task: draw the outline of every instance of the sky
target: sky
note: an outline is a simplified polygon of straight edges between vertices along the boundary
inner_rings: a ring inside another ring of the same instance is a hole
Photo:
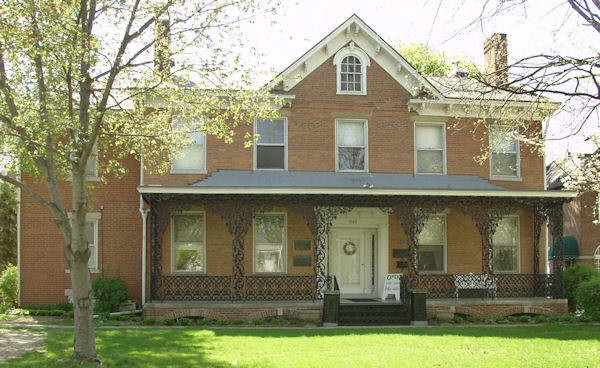
[[[357,14],[391,45],[395,45],[399,42],[422,42],[450,56],[461,55],[483,65],[483,43],[485,38],[496,32],[507,34],[509,63],[523,57],[541,53],[580,56],[599,55],[600,36],[589,27],[585,25],[563,0],[514,0],[510,2],[513,6],[508,10],[494,15],[496,3],[492,1],[477,0],[429,0],[425,1],[387,0],[282,0],[277,16],[262,18],[242,28],[246,37],[258,53],[262,69],[277,73],[283,70],[340,24],[353,14]],[[580,135],[567,140],[549,141],[547,155],[549,161],[567,151],[575,152],[588,149],[582,142],[584,138]],[[568,135],[571,129],[569,117],[564,116],[550,123],[549,137]],[[590,122],[581,132],[588,133],[598,130],[598,122]]]

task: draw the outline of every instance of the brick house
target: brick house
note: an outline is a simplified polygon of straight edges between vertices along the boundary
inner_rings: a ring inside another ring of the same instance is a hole
[[[568,242],[565,242],[564,247],[563,254],[567,262],[579,262],[589,264],[595,266],[600,272],[600,204],[598,193],[588,191],[579,194],[576,198],[564,204],[564,235]],[[547,166],[547,186],[548,190],[564,190],[564,182],[570,170],[568,163],[560,163],[556,161]]]
[[[236,137],[249,132],[258,136],[255,146],[248,148],[238,141],[230,145],[198,132],[193,138],[196,144],[186,148],[183,157],[173,161],[171,173],[160,176],[141,171],[139,159],[126,162],[130,175],[95,185],[87,239],[93,251],[90,266],[91,274],[119,275],[125,280],[133,299],[140,301],[150,315],[255,316],[297,314],[305,310],[320,310],[323,294],[334,274],[343,299],[381,298],[387,274],[402,274],[403,290],[426,288],[429,306],[444,298],[453,302],[477,295],[473,306],[448,306],[454,312],[483,316],[491,307],[497,315],[530,312],[549,314],[566,312],[565,302],[544,298],[550,295],[561,297],[560,283],[544,273],[545,223],[549,220],[551,234],[561,237],[562,204],[574,194],[545,190],[543,158],[529,151],[518,138],[519,131],[503,123],[494,111],[502,99],[482,101],[460,89],[463,78],[424,78],[367,24],[354,14],[281,73],[272,93],[287,101],[278,118],[256,120],[236,129]],[[70,284],[60,234],[43,208],[23,194],[20,209],[20,279],[21,303],[41,305],[67,301]],[[506,78],[506,37],[497,34],[486,42],[486,62],[499,78]],[[543,297],[541,302],[509,303],[499,308],[502,299]],[[510,101],[516,112],[530,108],[531,101],[523,99]],[[489,158],[482,165],[473,159],[482,153],[482,144],[491,146]],[[488,119],[494,122],[474,129],[478,119]],[[533,119],[530,128],[540,132],[542,122]],[[555,269],[561,270],[562,257],[555,258]],[[96,171],[90,167],[91,181]]]

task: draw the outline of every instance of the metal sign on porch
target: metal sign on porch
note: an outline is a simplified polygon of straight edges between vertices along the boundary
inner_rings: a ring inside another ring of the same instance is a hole
[[[385,300],[389,294],[393,294],[395,296],[395,300],[400,300],[400,296],[401,278],[402,274],[386,274],[385,279],[381,300]]]

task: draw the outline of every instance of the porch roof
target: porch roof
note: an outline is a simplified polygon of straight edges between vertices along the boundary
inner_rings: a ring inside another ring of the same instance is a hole
[[[221,170],[203,180],[188,186],[161,186],[143,185],[138,188],[141,193],[217,194],[324,194],[347,195],[420,195],[443,196],[482,196],[505,197],[559,197],[568,198],[576,196],[576,192],[557,191],[511,190],[492,184],[488,181],[477,176],[461,175],[421,175],[403,174],[315,172],[263,170],[259,171]]]

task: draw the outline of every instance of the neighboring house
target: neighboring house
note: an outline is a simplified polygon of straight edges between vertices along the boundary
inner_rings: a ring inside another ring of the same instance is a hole
[[[600,203],[598,193],[590,192],[583,192],[576,198],[569,202],[564,204],[564,233],[566,241],[564,243],[564,255],[567,261],[585,263],[595,266],[600,272]],[[547,166],[547,186],[548,190],[564,190],[564,182],[573,166],[556,161]],[[550,253],[550,257],[554,254]]]
[[[172,313],[178,308],[188,308],[179,314],[226,315],[224,310],[243,307],[245,303],[226,304],[232,301],[254,301],[244,315],[262,315],[285,314],[306,305],[318,309],[330,275],[335,275],[343,298],[374,298],[382,295],[386,274],[403,273],[403,287],[427,289],[429,299],[470,296],[470,289],[484,289],[485,295],[499,298],[549,296],[549,276],[545,275],[544,225],[549,218],[551,233],[560,237],[562,205],[573,193],[544,190],[544,160],[523,146],[517,129],[495,119],[494,108],[503,103],[504,94],[491,95],[498,100],[483,101],[459,88],[461,78],[425,78],[362,20],[354,14],[280,74],[280,82],[271,92],[287,101],[278,118],[258,119],[236,129],[237,138],[251,131],[258,137],[255,146],[248,148],[240,141],[227,145],[215,137],[199,133],[194,136],[195,144],[185,149],[183,157],[173,160],[171,173],[159,176],[141,172],[135,157],[125,163],[130,173],[122,179],[108,178],[107,184],[95,183],[87,237],[92,250],[91,273],[122,276],[133,298],[145,304],[148,313],[160,315],[162,306]],[[20,240],[21,298],[22,304],[49,304],[67,301],[70,285],[61,237],[47,212],[27,196],[21,198]],[[497,34],[486,43],[486,59],[501,79],[506,65],[506,37]],[[522,98],[509,102],[517,113],[532,104]],[[476,162],[484,144],[491,147],[489,159],[482,164]],[[554,309],[539,309],[546,313],[560,313],[567,308],[565,302]],[[484,118],[493,123],[473,129],[477,120]],[[541,121],[531,121],[531,129],[541,130]],[[271,301],[295,300],[284,307]],[[176,301],[202,301],[181,307]],[[556,279],[554,295],[560,296],[560,283]],[[219,311],[206,311],[208,305],[218,305]],[[512,314],[527,309],[513,307]],[[559,270],[562,259],[556,259]]]

